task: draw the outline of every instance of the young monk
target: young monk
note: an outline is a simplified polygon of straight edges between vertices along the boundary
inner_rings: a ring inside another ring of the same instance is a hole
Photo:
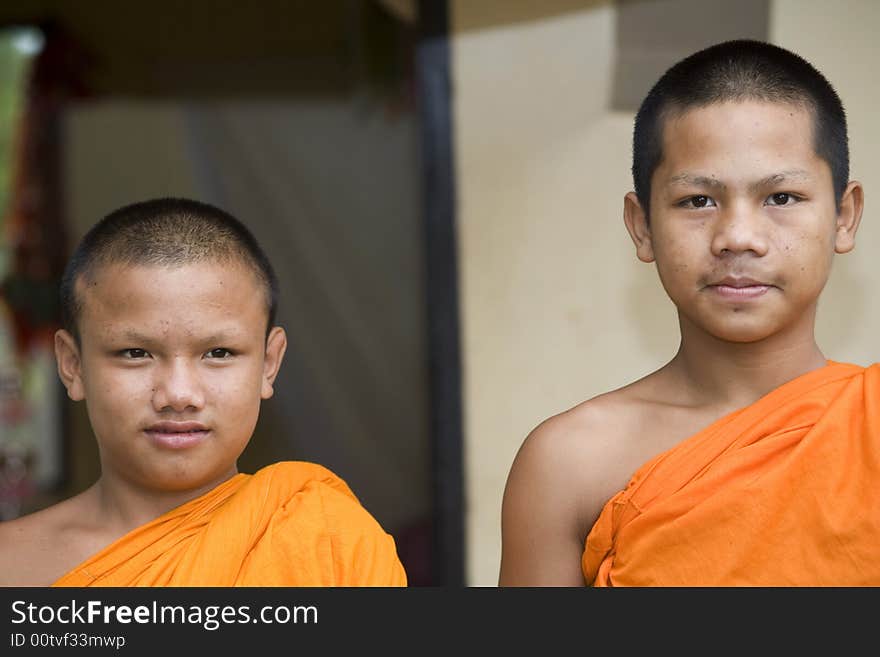
[[[392,539],[368,513],[342,479],[318,464],[291,461],[272,464],[251,475],[238,472],[236,463],[253,434],[262,400],[270,398],[286,347],[285,331],[274,324],[279,285],[268,259],[248,230],[235,218],[215,207],[185,199],[156,199],[119,208],[97,223],[86,235],[69,261],[60,290],[66,327],[54,336],[58,372],[71,400],[84,401],[100,452],[101,477],[84,492],[46,509],[0,525],[0,584],[10,586],[406,586],[406,576]]]
[[[623,387],[595,397],[544,421],[527,436],[512,464],[503,500],[501,586],[815,586],[880,585],[880,364],[865,367],[827,360],[813,336],[818,301],[835,256],[852,250],[863,207],[863,186],[849,179],[846,120],[840,99],[825,78],[801,57],[773,45],[749,40],[718,44],[685,58],[663,74],[643,102],[635,118],[633,160],[634,191],[624,197],[624,221],[639,260],[654,265],[679,318],[680,347],[663,367]]]

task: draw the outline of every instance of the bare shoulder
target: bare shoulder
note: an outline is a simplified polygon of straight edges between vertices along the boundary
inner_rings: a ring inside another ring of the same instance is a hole
[[[70,530],[71,520],[77,517],[79,505],[73,498],[19,518],[0,523],[0,586],[48,586],[80,561],[80,552],[70,540]]]
[[[511,468],[511,474],[525,473],[533,483],[540,482],[578,507],[584,522],[592,523],[606,500],[625,486],[633,472],[644,460],[647,451],[641,437],[646,410],[644,401],[628,387],[602,394],[543,421],[525,437]]]
[[[0,523],[0,586],[40,586],[39,577],[34,574],[40,569],[35,561],[35,555],[39,555],[53,539],[54,507],[36,512],[22,517]]]

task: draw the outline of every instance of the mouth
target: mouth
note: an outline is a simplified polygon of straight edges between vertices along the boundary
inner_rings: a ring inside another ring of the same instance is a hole
[[[757,298],[764,295],[766,292],[775,286],[764,282],[746,277],[726,277],[706,286],[710,291],[725,299],[736,300],[747,300]]]
[[[204,441],[210,433],[210,429],[201,423],[193,422],[159,422],[148,427],[143,431],[153,443],[160,447],[170,449],[184,449],[193,447]]]

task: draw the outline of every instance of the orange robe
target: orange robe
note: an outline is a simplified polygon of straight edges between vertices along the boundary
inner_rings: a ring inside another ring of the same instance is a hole
[[[880,362],[867,368],[829,361],[827,365],[788,382],[751,405],[726,416],[640,467],[626,488],[608,501],[587,538],[581,564],[587,584],[602,586],[880,586]]]
[[[52,586],[255,586],[407,586],[406,574],[396,552],[394,540],[361,505],[347,485],[324,466],[303,462],[281,462],[263,468],[253,475],[237,474],[209,492],[178,507],[123,536],[57,580]]]

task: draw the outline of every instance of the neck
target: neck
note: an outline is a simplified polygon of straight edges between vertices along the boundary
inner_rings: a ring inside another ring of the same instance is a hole
[[[807,316],[808,321],[758,341],[745,343],[728,342],[715,337],[689,323],[686,319],[680,318],[682,340],[677,353],[664,369],[679,380],[691,399],[698,404],[738,407],[748,405],[790,380],[826,365],[827,360],[815,341],[812,318]]]
[[[96,520],[107,529],[119,533],[124,533],[149,522],[169,511],[206,493],[236,474],[238,470],[234,467],[222,476],[196,488],[182,491],[169,491],[147,488],[105,471],[98,480],[87,492],[96,510]]]

